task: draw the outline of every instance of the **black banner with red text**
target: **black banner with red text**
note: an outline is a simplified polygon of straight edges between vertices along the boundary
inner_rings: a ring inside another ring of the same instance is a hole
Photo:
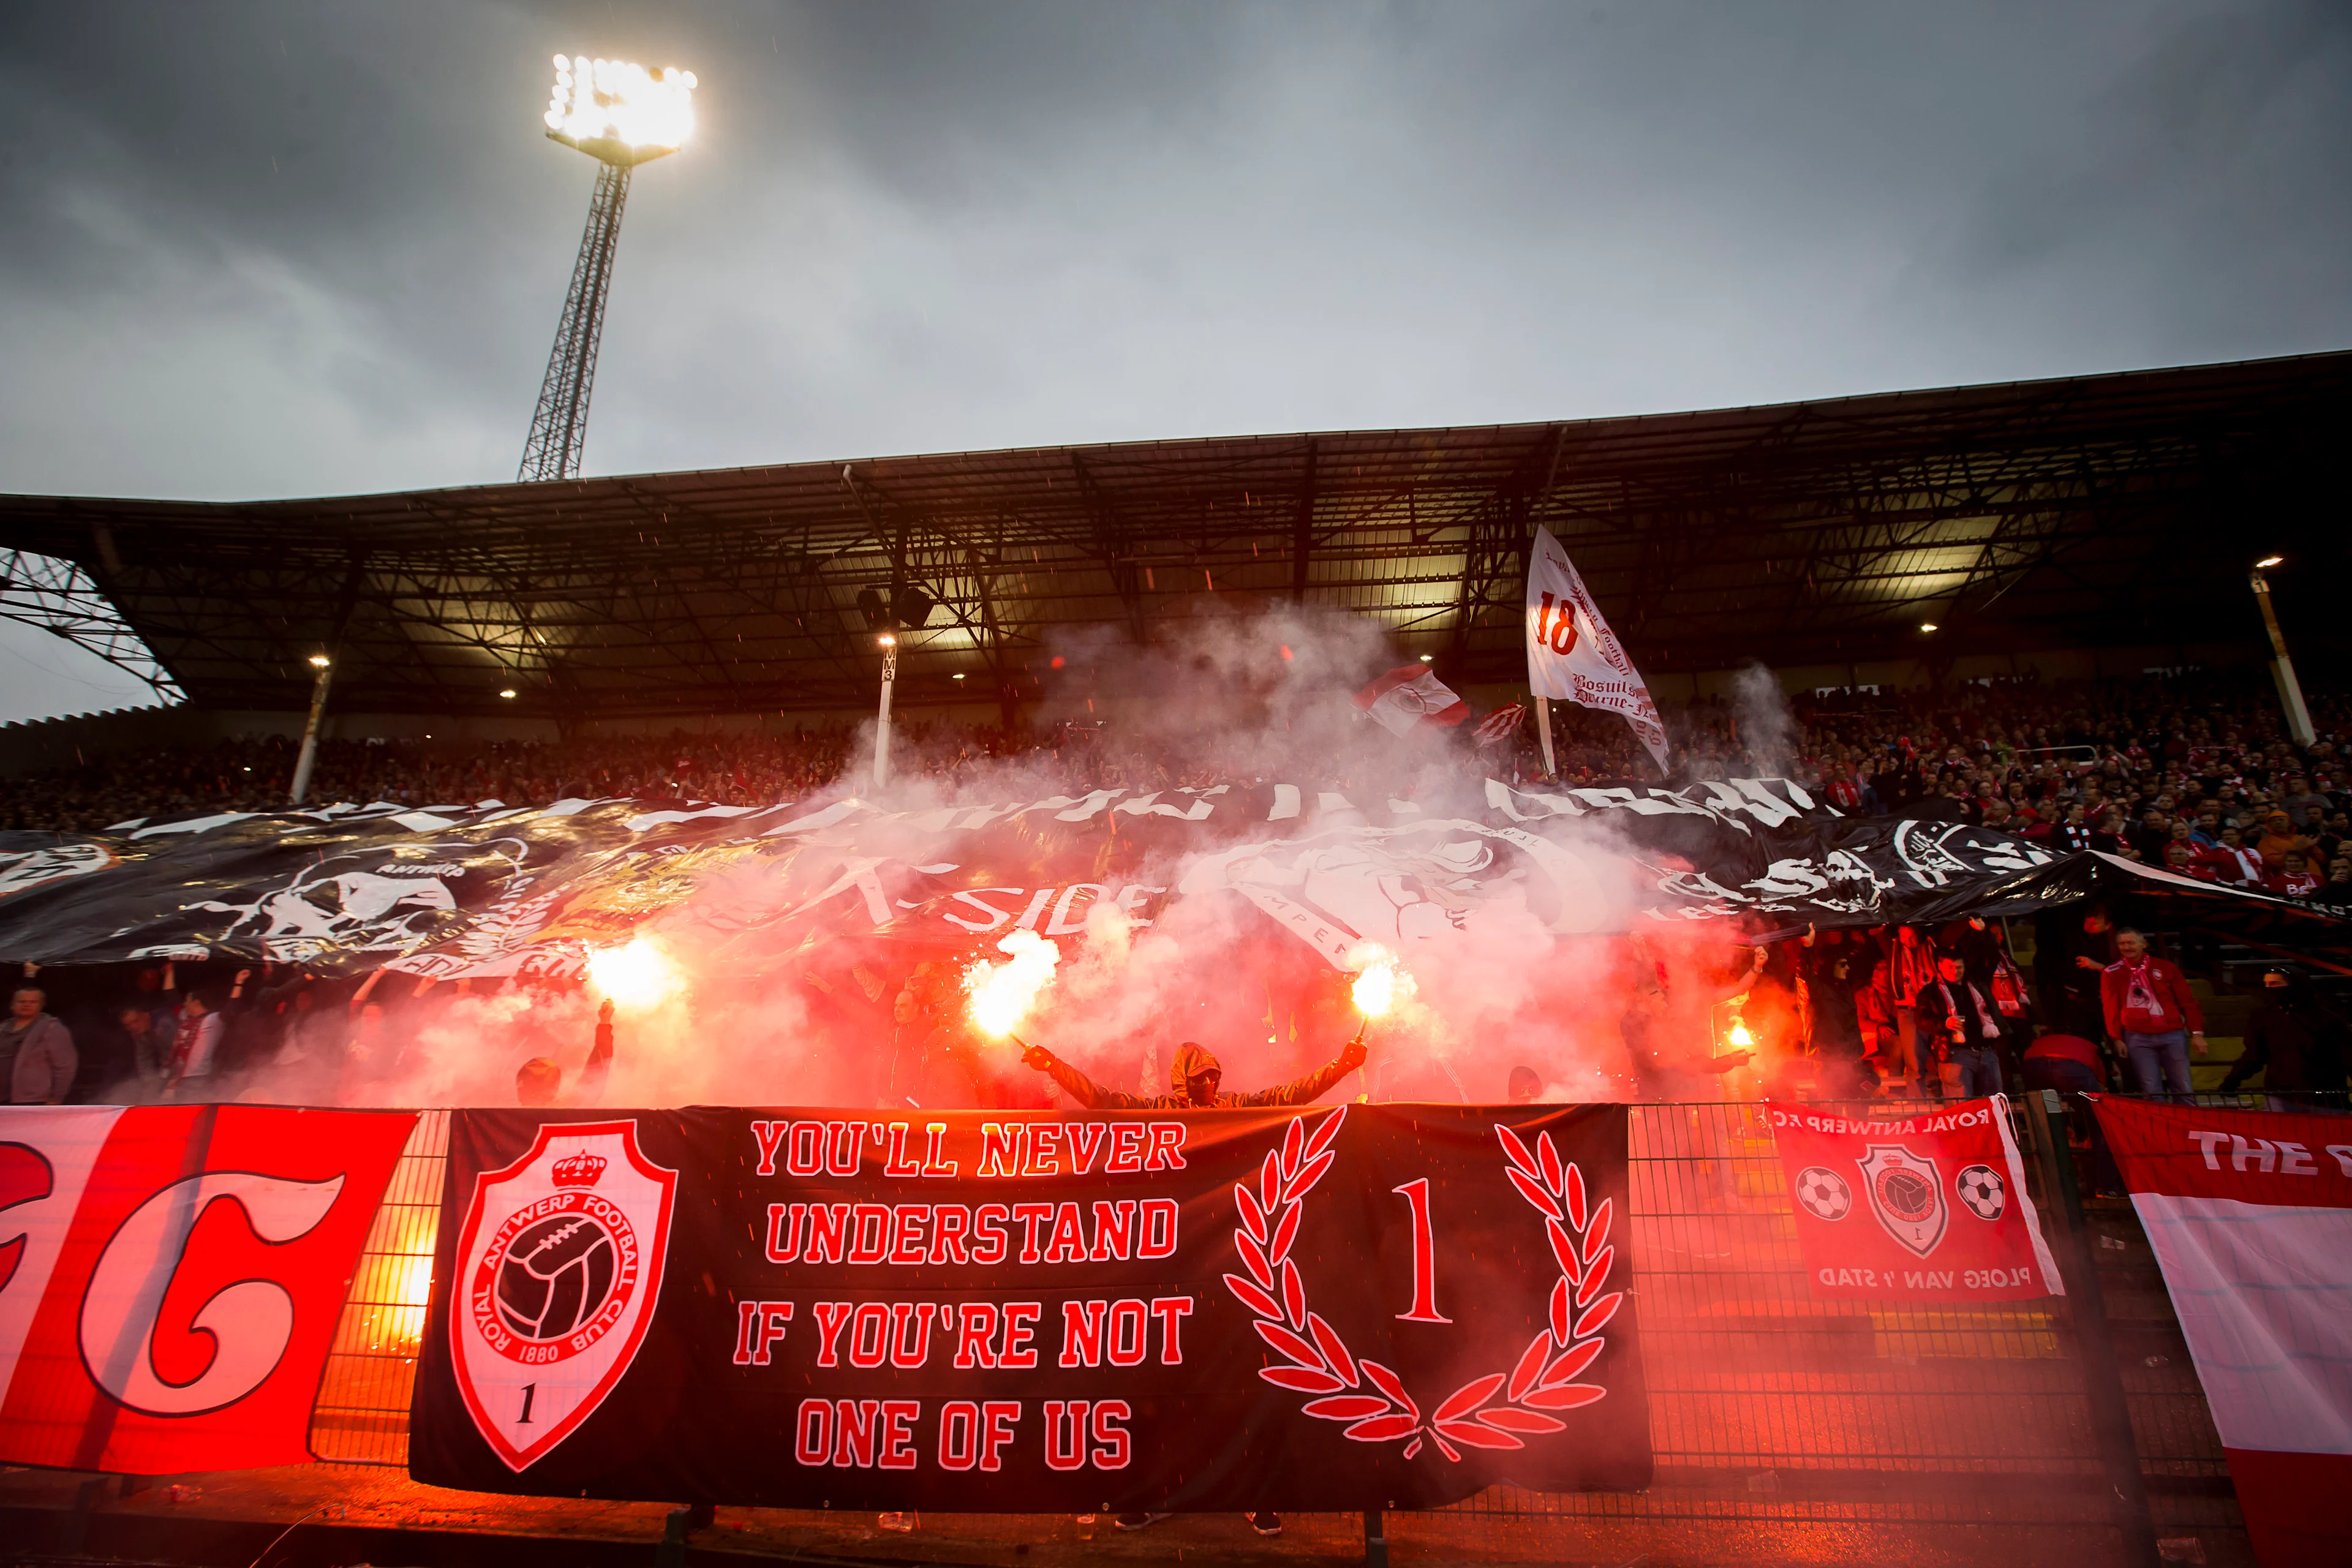
[[[630,1112],[461,1111],[454,1114],[434,1299],[412,1415],[411,1474],[435,1485],[520,1494],[956,1511],[1426,1507],[1460,1500],[1500,1480],[1550,1489],[1644,1488],[1653,1465],[1633,1297],[1623,1107],[1349,1107],[1050,1115],[698,1109]]]

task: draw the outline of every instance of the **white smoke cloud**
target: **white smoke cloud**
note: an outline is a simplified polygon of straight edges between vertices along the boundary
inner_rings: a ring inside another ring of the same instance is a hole
[[[1633,984],[1655,962],[1703,980],[1727,966],[1729,933],[1708,922],[1670,923],[1638,954],[1621,936],[1630,898],[1626,849],[1599,820],[1554,817],[1522,857],[1538,868],[1483,880],[1496,845],[1475,760],[1442,734],[1399,739],[1360,717],[1349,697],[1397,656],[1376,628],[1358,617],[1282,606],[1203,613],[1144,647],[1106,631],[1061,642],[1045,706],[1082,715],[1091,696],[1100,731],[1074,730],[1060,752],[945,765],[963,743],[954,733],[903,743],[889,786],[873,791],[867,746],[803,806],[863,802],[841,854],[915,862],[936,848],[940,810],[1118,789],[1136,795],[1221,784],[1290,783],[1326,809],[1301,819],[1248,823],[1173,861],[1118,862],[1134,899],[1097,899],[1060,943],[1057,976],[1017,1031],[1114,1089],[1162,1094],[1176,1047],[1198,1041],[1222,1058],[1228,1089],[1245,1090],[1295,1079],[1330,1059],[1358,1029],[1347,973],[1267,914],[1270,900],[1309,897],[1395,950],[1418,985],[1415,998],[1367,1030],[1371,1060],[1330,1096],[1496,1102],[1514,1066],[1530,1067],[1556,1099],[1623,1098],[1633,1088],[1618,1025]],[[680,994],[650,1010],[622,1010],[604,1104],[901,1104],[916,1087],[928,1102],[1049,1103],[1047,1082],[1019,1065],[1019,1047],[964,1037],[962,969],[993,950],[944,951],[898,938],[787,947],[780,918],[793,901],[773,862],[751,854],[642,924],[688,976]],[[565,1099],[577,1098],[596,1024],[593,990],[511,983],[471,988],[387,974],[359,1009],[331,1008],[299,1033],[306,1047],[253,1073],[247,1097],[333,1104],[511,1104],[519,1067],[544,1057],[562,1069]],[[1382,831],[1382,862],[1332,827],[1370,818],[1431,825]],[[1412,868],[1412,891],[1388,886],[1397,864]]]
[[[1733,692],[1739,735],[1752,767],[1759,773],[1779,774],[1787,773],[1799,751],[1800,729],[1773,671],[1754,661],[1738,673]]]

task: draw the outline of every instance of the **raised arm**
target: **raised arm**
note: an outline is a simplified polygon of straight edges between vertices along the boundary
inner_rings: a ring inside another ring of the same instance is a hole
[[[1150,1101],[1132,1095],[1104,1089],[1084,1074],[1041,1047],[1024,1045],[1023,1064],[1045,1073],[1087,1109],[1148,1109]]]
[[[1346,1075],[1362,1066],[1367,1054],[1360,1037],[1351,1041],[1334,1060],[1289,1083],[1251,1093],[1233,1096],[1232,1103],[1242,1106],[1276,1106],[1311,1103],[1340,1081]]]
[[[1759,946],[1752,949],[1752,959],[1748,968],[1731,981],[1716,988],[1708,997],[1709,1003],[1723,1001],[1748,991],[1762,973],[1767,960],[1765,950]]]

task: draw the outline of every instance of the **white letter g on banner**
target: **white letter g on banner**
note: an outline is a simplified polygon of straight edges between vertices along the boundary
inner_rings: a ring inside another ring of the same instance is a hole
[[[196,1222],[215,1198],[237,1202],[257,1237],[278,1245],[306,1235],[329,1214],[343,1184],[343,1176],[310,1184],[242,1172],[211,1172],[184,1178],[157,1192],[131,1215],[109,1242],[92,1273],[79,1327],[81,1352],[94,1382],[127,1406],[154,1415],[191,1415],[231,1405],[257,1388],[274,1370],[293,1333],[293,1298],[281,1285],[266,1279],[244,1279],[221,1289],[196,1310],[190,1326],[212,1335],[215,1352],[202,1374],[185,1384],[167,1384],[155,1372],[152,1355],[161,1307]]]

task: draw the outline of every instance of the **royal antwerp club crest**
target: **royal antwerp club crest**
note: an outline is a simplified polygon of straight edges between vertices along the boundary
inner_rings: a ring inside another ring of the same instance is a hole
[[[1923,1259],[1934,1252],[1945,1235],[1949,1215],[1936,1163],[1898,1145],[1871,1144],[1859,1164],[1874,1214],[1891,1237]]]
[[[598,1407],[628,1370],[649,1325],[660,1285],[678,1173],[652,1164],[637,1148],[635,1121],[542,1124],[530,1151],[515,1164],[479,1176],[457,1245],[449,1337],[457,1382],[481,1435],[509,1468],[520,1472],[563,1441]]]

